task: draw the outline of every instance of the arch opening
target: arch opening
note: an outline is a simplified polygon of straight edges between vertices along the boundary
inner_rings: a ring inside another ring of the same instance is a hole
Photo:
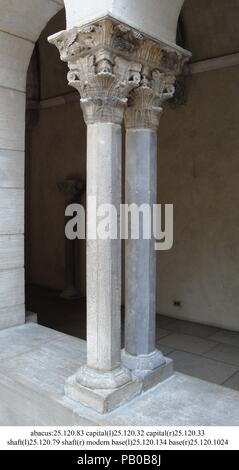
[[[86,335],[86,309],[85,305],[86,289],[86,245],[84,240],[71,242],[65,239],[64,227],[65,223],[65,205],[70,202],[77,202],[85,206],[86,162],[86,129],[79,101],[79,94],[67,85],[67,66],[59,60],[58,51],[47,42],[47,37],[57,31],[65,29],[65,11],[62,10],[52,18],[42,32],[35,46],[33,55],[28,69],[26,97],[27,109],[26,118],[25,185],[25,256],[26,278],[26,310],[38,314],[38,323],[84,339]],[[71,185],[79,185],[79,190],[74,196],[70,194],[69,181]]]

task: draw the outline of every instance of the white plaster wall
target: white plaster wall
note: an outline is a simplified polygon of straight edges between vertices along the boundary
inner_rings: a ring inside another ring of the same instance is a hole
[[[178,16],[185,0],[100,0],[102,1],[88,0],[82,3],[82,0],[65,0],[67,19],[67,25],[69,28],[103,16],[109,14],[115,18],[120,20],[154,37],[171,42],[175,42]]]
[[[57,13],[63,6],[63,0],[0,0],[0,329],[23,323],[25,319],[24,294],[25,287],[24,278],[24,163],[25,131],[25,98],[26,76],[29,61],[36,41],[49,19]]]
[[[238,158],[239,138],[238,128],[239,112],[239,96],[238,92],[239,66],[192,75],[187,81],[187,104],[176,109],[168,108],[162,116],[159,133],[158,177],[159,197],[160,203],[174,203],[174,246],[170,251],[158,253],[158,312],[177,318],[221,327],[226,329],[239,331],[239,246],[238,242],[239,234],[239,162]],[[174,306],[174,301],[181,301],[181,307]]]

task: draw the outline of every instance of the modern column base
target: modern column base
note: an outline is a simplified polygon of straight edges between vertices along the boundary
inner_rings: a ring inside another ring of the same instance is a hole
[[[101,414],[105,414],[110,412],[122,405],[130,401],[142,393],[142,381],[133,376],[130,372],[123,368],[119,368],[112,372],[102,373],[92,370],[86,366],[83,366],[76,374],[68,378],[65,384],[65,395],[75,401],[79,402],[83,405],[92,409]]]
[[[122,352],[122,362],[132,373],[137,379],[142,381],[143,385],[143,391],[146,391],[171,377],[174,372],[173,366],[173,362],[171,359],[164,357],[160,351],[156,350],[152,353],[148,355],[141,355],[135,356],[131,355],[124,350]]]

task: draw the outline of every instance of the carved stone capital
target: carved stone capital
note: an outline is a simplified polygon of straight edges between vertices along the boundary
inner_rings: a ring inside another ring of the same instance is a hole
[[[178,75],[190,54],[177,47],[169,46],[151,39],[135,30],[111,18],[105,18],[83,27],[76,27],[70,30],[63,31],[52,36],[47,40],[58,48],[62,60],[68,63],[69,69],[68,77],[69,85],[77,89],[81,96],[81,103],[86,123],[107,122],[121,123],[123,118],[129,94],[140,86],[152,90],[151,81],[154,85],[153,77],[146,85],[144,70],[148,69],[151,76],[156,72],[167,75]],[[144,95],[147,102],[146,89],[138,93]],[[154,100],[158,104],[158,95]],[[154,119],[154,111],[150,110]]]
[[[174,84],[176,76],[163,73],[156,69],[151,72],[148,71],[146,76],[143,72],[139,87],[132,91],[129,98],[129,103],[125,115],[125,125],[127,129],[135,129],[140,128],[151,129],[155,131],[158,130],[161,114],[163,110],[162,106],[165,101],[173,97],[175,90]]]
[[[69,62],[69,69],[68,78],[69,84],[78,90],[81,96],[81,105],[83,110],[86,123],[90,124],[96,122],[112,122],[121,125],[127,103],[127,98],[130,92],[139,85],[141,65],[128,61],[121,57],[114,57],[109,51],[101,50],[92,55],[88,55],[79,59],[75,62]]]

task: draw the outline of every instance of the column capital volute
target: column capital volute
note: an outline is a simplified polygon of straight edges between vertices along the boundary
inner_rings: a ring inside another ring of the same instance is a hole
[[[126,129],[150,129],[157,132],[159,125],[161,116],[163,109],[163,103],[169,99],[173,98],[175,92],[175,88],[174,84],[177,77],[173,74],[167,74],[163,73],[158,70],[154,70],[147,73],[147,76],[143,74],[142,79],[138,87],[130,93],[127,109],[125,115],[125,125]]]
[[[146,88],[151,87],[152,78],[147,83],[147,75],[152,76],[156,72],[172,76],[177,75],[190,55],[183,49],[159,42],[124,24],[108,17],[83,26],[74,28],[70,30],[62,31],[48,38],[49,42],[58,48],[62,60],[68,63],[69,70],[68,77],[69,85],[77,89],[81,96],[81,103],[86,123],[105,122],[122,123],[129,97],[139,87]],[[140,90],[139,94],[148,94],[146,90]],[[157,107],[159,102],[156,97]]]

